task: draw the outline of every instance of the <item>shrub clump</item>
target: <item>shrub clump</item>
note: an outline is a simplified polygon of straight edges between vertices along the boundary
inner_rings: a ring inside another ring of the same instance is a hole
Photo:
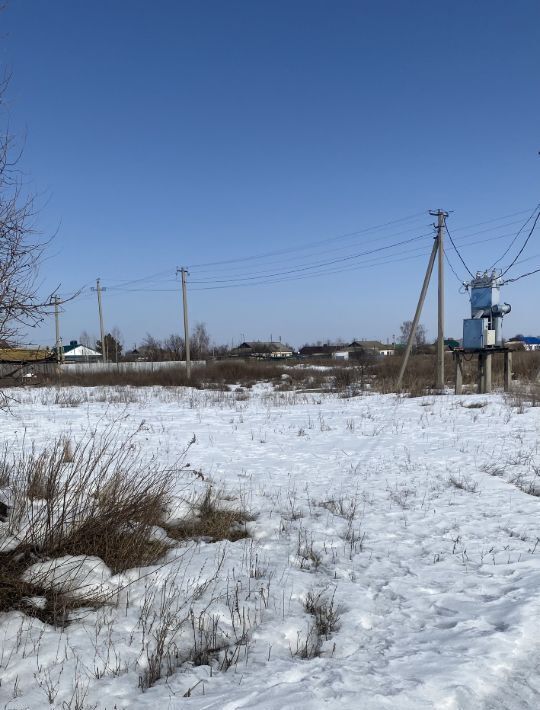
[[[179,540],[192,539],[200,539],[212,542],[224,540],[235,541],[249,537],[246,523],[254,519],[252,515],[240,508],[226,505],[210,485],[204,492],[192,505],[192,514],[188,517],[177,522],[164,526],[170,538]]]
[[[55,622],[75,606],[87,605],[96,599],[72,598],[66,593],[24,580],[24,572],[34,563],[72,556],[100,558],[114,574],[132,568],[155,563],[169,550],[170,544],[163,534],[157,534],[156,527],[161,526],[172,495],[173,472],[159,467],[154,460],[143,464],[138,461],[132,436],[121,441],[114,433],[100,438],[94,436],[70,449],[70,455],[66,456],[65,439],[59,439],[42,452],[22,453],[9,459],[5,454],[2,464],[4,490],[9,500],[4,528],[4,537],[0,544],[0,611],[19,609],[48,621]],[[34,597],[42,598],[39,604],[31,602]]]

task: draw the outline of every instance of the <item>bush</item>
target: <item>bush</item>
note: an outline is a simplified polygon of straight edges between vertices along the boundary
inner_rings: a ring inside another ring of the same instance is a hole
[[[172,493],[173,471],[160,469],[154,462],[140,463],[131,436],[121,442],[113,433],[101,439],[95,437],[72,448],[66,462],[66,439],[60,438],[44,451],[25,453],[3,461],[4,481],[11,497],[6,528],[17,540],[15,545],[8,539],[0,550],[0,610],[20,609],[48,621],[64,618],[66,610],[83,603],[44,586],[23,581],[24,573],[33,563],[70,556],[97,557],[114,573],[157,562],[167,551],[171,544],[155,535],[155,526],[161,526]],[[27,599],[36,596],[45,597],[45,604],[40,607],[32,606]]]

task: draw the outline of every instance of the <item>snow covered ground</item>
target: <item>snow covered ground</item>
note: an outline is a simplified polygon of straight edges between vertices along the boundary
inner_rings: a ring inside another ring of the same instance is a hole
[[[61,631],[12,611],[0,616],[0,707],[18,710],[25,708],[212,708],[311,709],[540,708],[540,497],[540,453],[538,449],[540,408],[514,408],[499,395],[407,399],[385,394],[346,399],[337,395],[274,392],[261,384],[250,392],[227,393],[169,389],[32,389],[18,393],[20,401],[0,421],[0,435],[12,449],[44,446],[62,434],[74,441],[115,427],[135,436],[141,457],[155,454],[166,464],[176,460],[195,433],[186,461],[205,478],[183,478],[179,487],[179,506],[188,486],[201,490],[210,483],[256,516],[248,526],[252,538],[235,542],[182,544],[161,565],[111,576],[99,560],[88,561],[87,575],[100,573],[97,582],[119,590],[113,602],[97,610],[78,610],[72,623]],[[139,685],[166,618],[169,674],[144,691]],[[198,640],[195,618],[229,652],[217,654],[209,666],[185,661]],[[331,631],[318,635],[305,601],[310,593],[339,616]]]

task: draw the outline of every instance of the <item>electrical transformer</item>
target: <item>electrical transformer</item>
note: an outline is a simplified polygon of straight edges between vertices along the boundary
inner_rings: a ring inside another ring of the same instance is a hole
[[[503,281],[494,270],[491,274],[478,272],[475,277],[467,286],[470,291],[471,313],[471,318],[464,319],[463,326],[463,348],[467,350],[481,350],[502,346],[502,320],[504,315],[510,312],[511,308],[509,304],[499,304],[500,290]]]

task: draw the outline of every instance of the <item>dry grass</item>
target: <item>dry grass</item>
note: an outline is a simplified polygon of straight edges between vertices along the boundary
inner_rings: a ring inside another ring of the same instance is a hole
[[[214,542],[225,540],[235,541],[249,537],[246,524],[254,519],[252,515],[241,508],[227,505],[214,490],[212,486],[208,486],[205,491],[192,505],[192,515],[187,518],[172,525],[165,526],[168,536],[177,540],[196,539]]]
[[[448,480],[448,484],[452,487],[472,493],[476,492],[478,488],[478,484],[475,482],[460,476],[451,475]]]
[[[411,356],[404,377],[402,391],[407,393],[411,396],[420,396],[432,393],[435,386],[435,378],[436,356],[432,354],[416,354]],[[382,358],[367,367],[366,380],[370,382],[370,388],[383,393],[397,392],[397,380],[402,360],[400,354],[395,356]],[[523,383],[533,383],[538,382],[540,375],[540,352],[524,352],[513,352],[513,373],[514,379]],[[463,361],[463,383],[465,388],[476,392],[477,376],[477,361],[475,357]],[[504,383],[504,361],[502,355],[494,355],[492,365],[492,382],[494,387],[502,388]],[[455,367],[451,353],[446,353],[445,360],[445,383],[447,387],[453,387],[455,383]]]
[[[540,406],[540,383],[534,382],[526,384],[522,384],[513,388],[512,392],[508,395],[507,400],[510,406],[518,408],[520,412],[524,411],[526,407],[536,407]]]
[[[317,593],[313,592],[308,593],[304,602],[304,610],[312,616],[312,620],[308,627],[305,637],[298,635],[296,649],[293,655],[305,660],[314,658],[321,655],[322,645],[324,640],[328,640],[333,632],[339,629],[340,615],[335,605],[334,592],[330,598],[326,597],[324,591]]]
[[[296,390],[331,391],[343,392],[352,388],[362,390],[367,370],[364,365],[317,360],[317,366],[325,365],[325,370],[299,366],[297,361],[275,362],[235,359],[221,361],[210,362],[205,366],[197,366],[192,369],[191,380],[187,379],[185,367],[181,365],[163,370],[147,371],[102,371],[74,372],[66,368],[59,373],[53,372],[40,374],[36,382],[56,387],[55,403],[62,407],[78,407],[83,401],[71,387],[77,386],[86,387],[124,387],[123,391],[117,394],[110,391],[104,393],[104,402],[130,403],[136,395],[124,388],[155,386],[171,387],[176,386],[189,386],[199,389],[229,391],[231,386],[239,386],[248,389],[258,382],[271,382],[278,391]],[[5,385],[14,387],[25,385],[20,379],[14,379]]]
[[[57,386],[56,405],[63,407],[78,407],[82,402],[81,396],[67,388],[73,386],[91,387],[102,386],[135,387],[158,386],[168,387],[189,386],[199,389],[227,391],[233,386],[240,386],[246,390],[259,382],[271,382],[278,391],[300,390],[307,391],[324,391],[342,393],[346,396],[353,396],[367,389],[385,393],[397,392],[397,380],[403,356],[399,355],[358,361],[338,362],[334,360],[266,361],[235,359],[208,362],[205,366],[193,367],[191,380],[187,380],[185,368],[181,365],[164,370],[123,372],[119,371],[75,373],[66,368],[60,373],[40,374],[34,383]],[[434,393],[436,356],[431,353],[412,354],[405,373],[401,391],[414,397]],[[522,383],[536,383],[540,377],[540,352],[513,352],[514,379]],[[466,390],[476,391],[477,379],[477,359],[472,356],[463,362],[463,383]],[[494,355],[492,366],[493,387],[503,387],[503,355]],[[106,402],[128,403],[136,400],[136,394],[125,389],[117,395],[108,391],[103,395]],[[455,381],[455,368],[451,352],[446,352],[445,385],[452,388]],[[13,387],[29,385],[26,380],[15,378],[6,384]],[[248,398],[245,392],[239,394],[239,398]]]
[[[8,510],[7,529],[19,538],[16,546],[6,546],[0,553],[0,610],[19,609],[50,622],[64,619],[68,610],[76,606],[89,605],[98,600],[68,598],[67,594],[59,593],[22,581],[21,575],[33,563],[62,557],[66,555],[101,558],[113,573],[154,563],[164,556],[171,544],[154,536],[154,526],[161,525],[171,496],[173,473],[162,469],[152,462],[143,464],[138,461],[131,436],[121,442],[112,434],[101,439],[95,437],[71,449],[70,455],[66,456],[66,440],[62,437],[41,453],[30,452],[14,456],[9,467],[8,485],[11,497],[11,505]],[[45,597],[45,604],[40,607],[33,606],[27,599],[36,596]]]

